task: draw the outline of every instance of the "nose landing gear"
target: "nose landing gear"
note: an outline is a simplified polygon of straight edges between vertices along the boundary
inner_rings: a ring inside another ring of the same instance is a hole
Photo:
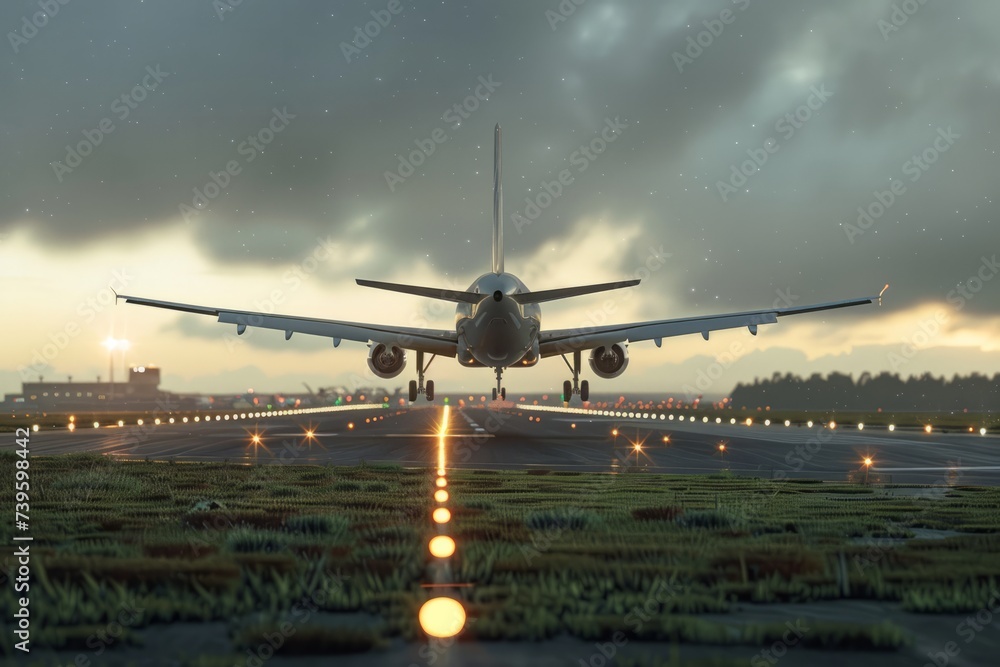
[[[504,401],[506,398],[506,391],[504,387],[502,387],[502,381],[503,367],[496,367],[495,369],[497,382],[497,386],[493,389],[492,394],[493,400],[497,400],[498,396]]]

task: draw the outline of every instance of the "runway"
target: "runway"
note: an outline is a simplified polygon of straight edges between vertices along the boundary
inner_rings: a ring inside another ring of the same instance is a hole
[[[870,479],[896,483],[1000,485],[1000,439],[995,435],[882,430],[753,424],[749,426],[660,419],[655,417],[618,418],[520,406],[507,409],[453,408],[445,453],[450,468],[541,469],[616,472],[637,468],[656,473],[707,474],[728,470],[734,474],[773,478],[843,480],[864,475],[863,459],[871,456]],[[349,465],[390,462],[410,467],[434,466],[441,407],[425,406],[402,409],[353,406],[350,410],[330,409],[258,416],[234,414],[228,419],[149,424],[43,431],[31,435],[31,453],[35,455],[87,452],[133,459]]]

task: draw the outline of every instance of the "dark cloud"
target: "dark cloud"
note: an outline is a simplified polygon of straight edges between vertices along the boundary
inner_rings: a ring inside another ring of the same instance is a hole
[[[980,257],[995,248],[998,90],[996,26],[1000,7],[972,0],[927,4],[884,39],[876,21],[890,19],[892,2],[602,2],[591,0],[552,30],[545,14],[555,1],[475,5],[410,3],[348,64],[340,46],[387,4],[244,3],[220,19],[209,0],[140,4],[122,1],[70,2],[15,53],[9,42],[1,63],[6,90],[0,105],[0,229],[28,223],[41,241],[57,246],[99,241],[124,230],[164,225],[232,159],[242,170],[192,221],[203,248],[222,263],[274,264],[302,259],[319,235],[341,234],[378,239],[380,254],[364,271],[373,278],[425,256],[441,273],[465,274],[486,268],[491,200],[491,129],[498,120],[504,127],[506,212],[519,211],[609,119],[618,117],[629,126],[523,234],[508,232],[510,270],[542,244],[562,244],[568,231],[583,217],[642,221],[642,245],[664,242],[673,254],[669,270],[652,277],[658,292],[675,294],[689,311],[767,306],[778,289],[792,288],[805,302],[864,294],[893,281],[892,303],[900,306],[940,298],[979,269]],[[850,244],[842,226],[896,177],[909,157],[931,145],[938,127],[952,127],[962,138],[863,235]],[[834,94],[739,192],[723,203],[716,184],[774,133],[774,123],[822,84]],[[438,127],[450,137],[392,193],[383,174]],[[116,127],[61,183],[51,165],[108,117]],[[735,19],[680,73],[673,56],[727,7]],[[239,143],[267,126],[276,107],[296,116],[251,163]],[[121,121],[113,102],[143,80],[149,66],[169,75]],[[459,127],[441,116],[475,92],[482,76],[501,84]],[[15,32],[39,7],[21,0],[0,7],[0,25]],[[627,272],[644,250],[622,256],[620,269]],[[971,310],[991,310],[987,298],[969,301]]]

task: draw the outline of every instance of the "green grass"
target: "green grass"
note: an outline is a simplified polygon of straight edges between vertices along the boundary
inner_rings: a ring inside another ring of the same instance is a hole
[[[453,579],[472,585],[458,591],[470,617],[467,638],[534,640],[566,635],[602,642],[621,630],[628,638],[687,644],[749,646],[772,640],[778,626],[704,618],[706,613],[734,619],[737,604],[880,599],[913,613],[968,613],[982,608],[1000,584],[1000,489],[955,486],[946,493],[897,495],[857,485],[712,476],[554,474],[490,471],[455,471],[448,476],[453,518],[447,529],[460,546],[451,563]],[[36,646],[73,646],[91,627],[107,624],[124,604],[144,608],[121,645],[139,641],[143,628],[181,621],[231,621],[229,640],[236,653],[274,625],[303,597],[321,593],[317,611],[328,615],[366,613],[377,621],[354,633],[328,630],[317,617],[302,625],[282,651],[289,655],[380,650],[395,638],[420,639],[417,611],[428,595],[427,541],[438,529],[430,522],[434,471],[368,464],[351,468],[124,462],[92,455],[32,458],[32,619],[43,631],[34,637]],[[910,639],[893,624],[818,623],[803,644],[823,649],[898,650]],[[938,526],[961,534],[944,539],[911,539],[913,527]],[[13,455],[0,454],[0,487],[13,486]],[[0,593],[0,613],[9,618],[15,604],[10,585]],[[10,522],[0,525],[0,539],[11,542]],[[3,652],[12,651],[10,635],[0,640]]]

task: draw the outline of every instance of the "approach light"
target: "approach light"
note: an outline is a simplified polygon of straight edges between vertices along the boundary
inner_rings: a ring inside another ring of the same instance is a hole
[[[93,421],[93,428],[99,428],[100,425],[99,422],[95,421],[94,423]]]
[[[439,558],[447,558],[455,554],[456,546],[454,539],[448,536],[440,535],[432,538],[428,545],[429,550],[432,555]]]
[[[859,422],[857,426],[857,427],[859,431],[864,429],[864,423]]]
[[[831,420],[828,425],[828,428],[831,430],[835,430],[836,428],[836,422]]]
[[[454,637],[464,628],[466,621],[466,613],[460,602],[451,598],[439,597],[427,601],[420,609],[418,613],[418,620],[423,631],[430,636],[440,638],[447,638]]]
[[[434,498],[437,502],[442,503],[446,502],[449,497],[448,491],[442,489],[438,489],[434,494]]]
[[[932,426],[929,424],[927,424],[924,428],[925,433],[930,434],[932,431]]]
[[[443,488],[448,485],[447,484],[447,480],[442,476],[437,478],[436,482],[436,486],[439,488]]]
[[[432,515],[434,522],[441,524],[448,523],[451,518],[451,512],[446,508],[440,507],[435,509]]]
[[[863,460],[863,464],[867,467],[869,467],[873,464],[873,460],[872,457],[865,457]]]
[[[987,431],[985,427],[981,428],[980,428],[979,432],[981,436],[985,436]]]
[[[789,419],[788,421],[787,418],[784,422],[784,426],[787,427],[789,427],[791,423]]]
[[[895,425],[893,424],[889,424],[888,426],[888,430],[892,433],[895,429]]]

